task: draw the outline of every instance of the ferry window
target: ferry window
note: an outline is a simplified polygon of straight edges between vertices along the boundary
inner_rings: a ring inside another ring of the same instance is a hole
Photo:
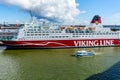
[[[96,34],[99,35],[99,33]]]
[[[33,36],[33,34],[30,35]]]
[[[54,37],[57,38],[57,36]]]
[[[29,34],[26,35],[29,36]]]
[[[75,35],[74,33],[73,35]]]
[[[51,37],[54,38],[54,36]]]
[[[54,33],[54,31],[50,31],[50,33]]]

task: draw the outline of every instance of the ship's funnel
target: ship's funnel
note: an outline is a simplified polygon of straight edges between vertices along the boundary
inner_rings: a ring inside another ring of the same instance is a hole
[[[91,23],[92,24],[96,24],[97,25],[101,23],[101,17],[99,15],[95,15],[92,20]]]

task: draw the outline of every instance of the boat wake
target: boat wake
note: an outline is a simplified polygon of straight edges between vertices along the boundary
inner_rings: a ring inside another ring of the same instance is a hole
[[[103,53],[99,52],[95,52],[95,55],[101,55]]]

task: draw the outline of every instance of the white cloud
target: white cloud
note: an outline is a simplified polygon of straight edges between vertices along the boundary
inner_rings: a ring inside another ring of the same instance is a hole
[[[82,12],[76,7],[80,5],[74,1],[76,0],[0,0],[0,2],[5,3],[3,4],[13,5],[17,6],[24,10],[32,11],[32,13],[34,13],[43,18],[49,19],[52,20],[67,22],[73,22],[77,19],[74,18],[81,13],[85,13],[85,11]]]

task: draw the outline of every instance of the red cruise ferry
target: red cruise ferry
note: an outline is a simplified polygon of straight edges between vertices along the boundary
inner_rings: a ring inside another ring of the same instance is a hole
[[[22,25],[18,30],[18,33],[15,33],[13,37],[10,39],[2,40],[3,44],[9,48],[63,48],[80,47],[91,47],[114,46],[120,46],[120,32],[118,31],[111,31],[110,28],[104,28],[101,24],[101,20],[100,16],[96,15],[93,18],[93,19],[90,26],[83,27],[79,26],[75,26],[51,25],[44,24],[40,25],[37,24],[32,22],[32,23]]]

